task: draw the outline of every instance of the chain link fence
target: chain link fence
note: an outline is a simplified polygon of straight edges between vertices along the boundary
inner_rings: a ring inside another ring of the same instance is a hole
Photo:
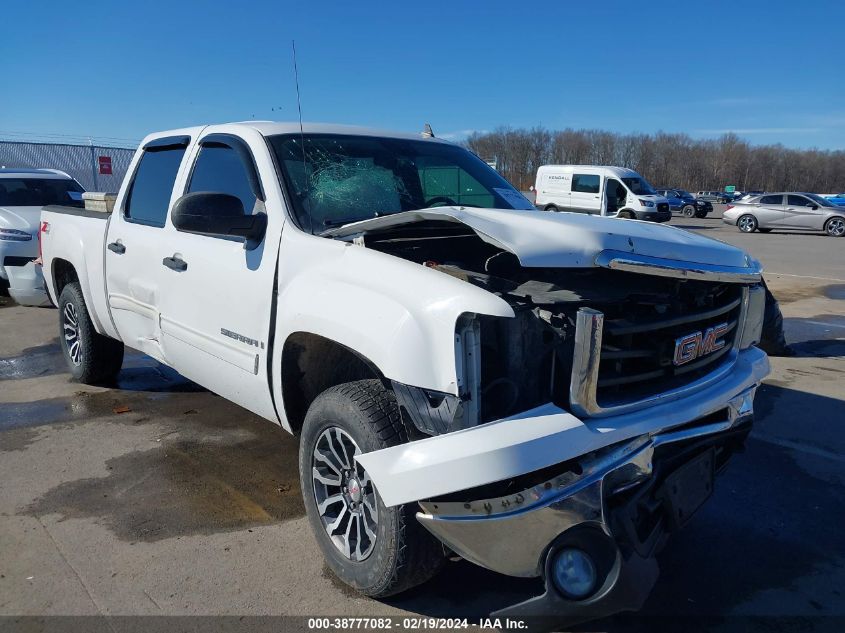
[[[74,178],[88,191],[117,192],[130,163],[135,150],[126,148],[104,146],[10,141],[0,140],[0,167],[15,168],[47,168],[58,169],[67,173]]]

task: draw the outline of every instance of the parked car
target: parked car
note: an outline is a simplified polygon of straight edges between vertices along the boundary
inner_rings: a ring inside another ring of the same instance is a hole
[[[112,379],[120,369],[125,345],[143,351],[218,394],[298,435],[301,488],[308,520],[329,567],[344,582],[370,597],[396,594],[433,577],[447,551],[506,576],[544,578],[545,593],[497,614],[556,614],[563,625],[641,606],[657,578],[656,549],[710,497],[714,478],[751,430],[754,393],[770,367],[758,348],[766,300],[758,263],[736,247],[670,227],[577,214],[537,212],[511,185],[467,149],[438,139],[338,126],[253,122],[181,129],[149,135],[137,151],[110,215],[57,205],[42,213],[43,265],[50,295],[58,305],[62,349],[72,377],[88,384]]]
[[[742,194],[734,199],[736,201],[745,200],[762,195],[767,192],[755,190],[753,191],[743,192]]]
[[[671,211],[680,213],[687,217],[692,217],[705,218],[713,209],[712,203],[703,200],[696,199],[691,193],[681,189],[656,189],[657,193],[667,199]]]
[[[828,196],[823,196],[827,199],[834,204],[841,207],[845,207],[845,192],[839,193],[834,195]]]
[[[538,168],[535,185],[535,204],[539,209],[547,211],[567,211],[606,216],[664,222],[672,218],[667,200],[655,192],[649,183],[636,172],[627,168],[603,166],[571,165],[543,165]]]
[[[714,203],[726,204],[731,201],[731,197],[726,193],[718,191],[700,191],[696,193],[696,198],[709,202]]]
[[[24,305],[44,305],[49,303],[40,267],[33,262],[38,256],[38,233],[41,209],[46,204],[64,204],[70,206],[82,206],[81,194],[84,188],[66,173],[50,169],[22,169],[0,168],[0,283],[17,303]]]
[[[735,225],[742,231],[748,233],[756,231],[767,233],[774,229],[824,231],[829,235],[837,237],[845,236],[845,209],[834,204],[829,200],[816,194],[800,192],[789,192],[785,193],[771,193],[741,201],[729,206],[723,214],[723,222]]]

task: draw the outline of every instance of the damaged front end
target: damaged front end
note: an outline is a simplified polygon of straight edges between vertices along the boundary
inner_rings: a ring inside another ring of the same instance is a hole
[[[612,251],[601,251],[592,267],[525,267],[516,255],[462,225],[434,222],[395,227],[357,237],[357,243],[419,264],[480,287],[504,299],[514,311],[513,319],[465,313],[455,325],[456,394],[391,382],[402,415],[428,438],[355,457],[371,476],[386,506],[418,502],[420,522],[455,553],[484,567],[511,576],[545,578],[545,594],[499,612],[503,615],[550,616],[558,623],[571,623],[641,606],[658,575],[654,556],[670,533],[682,526],[711,494],[714,476],[741,447],[752,425],[754,391],[768,372],[767,356],[754,347],[760,336],[764,297],[758,267],[700,266]]]

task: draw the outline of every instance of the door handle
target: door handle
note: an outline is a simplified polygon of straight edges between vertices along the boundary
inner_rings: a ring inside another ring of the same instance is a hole
[[[188,265],[186,261],[177,256],[172,257],[166,257],[162,259],[162,264],[167,267],[178,272],[182,272],[188,269]]]
[[[117,254],[125,254],[126,248],[122,243],[118,242],[113,242],[108,244],[107,248],[111,251]]]

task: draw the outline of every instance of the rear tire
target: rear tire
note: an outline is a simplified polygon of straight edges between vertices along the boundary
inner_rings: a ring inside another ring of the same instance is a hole
[[[845,218],[840,217],[833,217],[828,220],[825,225],[825,232],[829,235],[835,237],[841,237],[845,236]]]
[[[85,384],[97,384],[113,380],[122,366],[124,347],[121,342],[97,333],[89,315],[81,288],[78,282],[71,282],[64,287],[59,298],[59,337],[63,353],[69,369],[74,379]]]
[[[696,215],[696,211],[694,205],[685,205],[681,211],[682,215],[688,218],[692,218]]]
[[[737,226],[740,231],[747,233],[753,233],[758,227],[758,223],[755,217],[749,214],[744,215],[739,217],[737,221]]]
[[[302,430],[299,457],[301,488],[309,522],[328,565],[338,578],[363,594],[372,597],[386,597],[405,591],[428,580],[438,572],[444,561],[444,548],[416,519],[416,503],[387,508],[366,472],[351,456],[359,452],[368,452],[404,443],[416,437],[416,431],[402,420],[394,395],[377,379],[345,383],[329,389],[319,395],[308,409]]]

